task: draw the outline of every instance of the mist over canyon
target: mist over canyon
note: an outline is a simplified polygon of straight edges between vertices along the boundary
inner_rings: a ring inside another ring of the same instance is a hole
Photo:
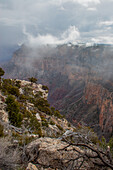
[[[50,45],[44,45],[36,47],[31,47],[24,44],[18,50],[14,52],[13,56],[9,63],[3,65],[5,72],[5,78],[13,78],[24,79],[26,80],[30,77],[36,77],[39,83],[46,84],[49,88],[49,94],[48,99],[51,104],[57,109],[59,109],[62,114],[66,116],[66,118],[76,126],[83,124],[92,128],[97,132],[98,136],[104,135],[108,140],[113,134],[113,46],[104,44],[88,46],[84,45],[74,45],[69,43],[67,44],[54,46]]]

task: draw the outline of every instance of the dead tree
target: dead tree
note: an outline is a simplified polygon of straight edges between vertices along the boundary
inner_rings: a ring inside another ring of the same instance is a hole
[[[94,167],[98,169],[100,169],[100,168],[104,170],[111,169],[113,169],[113,158],[110,152],[110,148],[109,145],[105,151],[98,145],[96,145],[91,141],[89,136],[92,134],[83,134],[79,132],[73,132],[71,133],[67,133],[67,135],[63,135],[62,140],[66,142],[67,144],[67,146],[66,147],[61,149],[63,152],[63,150],[68,151],[68,148],[72,146],[73,146],[73,152],[77,152],[78,153],[76,158],[74,159],[69,158],[68,160],[65,160],[67,164],[67,166],[66,168],[70,170],[80,169],[83,168],[85,163],[91,162]],[[78,146],[80,149],[81,150],[76,149]],[[91,168],[90,165],[89,168]],[[90,133],[89,131],[88,133]],[[67,153],[68,155],[68,152]]]

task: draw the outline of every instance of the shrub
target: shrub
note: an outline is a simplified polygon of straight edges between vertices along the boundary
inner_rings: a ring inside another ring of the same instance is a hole
[[[42,122],[42,126],[44,126],[48,127],[48,123],[44,116],[42,115],[40,115]]]
[[[0,137],[3,137],[4,135],[4,131],[3,133],[4,129],[3,125],[0,124]]]
[[[64,116],[60,114],[60,113],[57,109],[56,111],[54,107],[51,107],[51,114],[61,119],[62,118],[64,118]]]
[[[106,140],[103,136],[101,139],[100,146],[103,150],[106,150],[107,149],[107,145]]]
[[[38,106],[38,109],[43,112],[49,115],[52,115],[52,113],[50,109],[51,108],[44,106],[46,107]]]
[[[18,141],[20,146],[24,146],[28,144],[33,141],[34,137],[32,136],[33,137],[25,136],[21,136],[17,139]]]
[[[14,146],[12,143],[12,139],[8,138],[10,137],[6,137],[4,138],[0,138],[0,167],[5,167],[2,169],[8,169],[12,170],[17,169],[19,164],[21,161],[21,155],[22,155],[21,151],[18,146]]]
[[[30,119],[29,127],[33,133],[38,134],[38,129],[40,128],[40,124],[35,116],[31,115],[29,121]]]
[[[38,133],[39,137],[43,137],[42,131],[41,128],[38,128]]]
[[[59,125],[58,124],[56,125],[59,129],[59,130],[63,131],[63,128]]]
[[[48,127],[48,122],[46,121],[42,121],[42,126]]]
[[[42,89],[45,90],[49,90],[49,89],[46,85],[42,85]]]
[[[68,127],[71,127],[71,125],[72,124],[68,123]]]
[[[6,93],[8,93],[9,88],[10,90],[11,84],[11,80],[9,79],[1,79],[3,80],[2,85],[2,91]]]
[[[43,96],[41,95],[44,94],[40,91],[35,94],[35,99],[38,99]]]
[[[14,86],[9,86],[8,92],[13,95],[14,95],[18,97],[20,93],[19,94],[19,90],[18,87]]]
[[[21,126],[22,120],[22,116],[20,112],[19,114],[20,108],[20,107],[19,103],[15,100],[14,96],[10,95],[9,95],[6,100],[6,105],[7,103],[6,111],[7,109],[9,117],[9,121],[10,121],[12,125],[19,127]]]
[[[98,142],[99,144],[99,140],[97,136],[95,134],[94,136],[92,135],[90,140],[91,140],[92,143],[96,145]]]
[[[36,83],[37,81],[37,79],[33,77],[27,79],[29,80],[29,81],[33,83]]]
[[[18,87],[16,87],[13,80],[9,79],[3,79],[2,87],[2,91],[6,93],[6,94],[10,94],[14,95],[18,97],[19,95],[19,91]]]
[[[50,105],[47,100],[43,99],[44,98],[40,98],[36,100],[35,105],[37,108],[38,106],[45,107],[49,107]]]
[[[19,89],[21,86],[21,81],[17,80],[15,83],[15,87],[16,85]]]
[[[55,115],[56,117],[62,119],[60,118],[64,118],[63,117],[57,109],[54,113],[54,117]]]
[[[32,88],[25,86],[24,89],[24,95],[26,96],[33,95],[33,91]]]
[[[55,110],[55,108],[53,107],[51,107],[52,114],[54,114]]]
[[[50,123],[51,125],[55,125],[55,122],[51,120]]]
[[[0,77],[4,75],[5,71],[1,68],[0,69]]]
[[[110,146],[110,150],[112,154],[113,157],[113,137],[109,140],[108,145]]]
[[[23,102],[26,102],[27,98],[24,94],[20,94],[19,96],[19,100]]]

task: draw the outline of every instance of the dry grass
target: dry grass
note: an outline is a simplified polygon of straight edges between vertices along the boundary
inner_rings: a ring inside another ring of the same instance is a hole
[[[16,170],[18,166],[21,162],[20,161],[21,151],[20,151],[18,146],[13,144],[12,143],[11,138],[7,137],[3,138],[0,138],[0,168],[3,170],[9,169],[10,170],[14,170],[12,169]]]

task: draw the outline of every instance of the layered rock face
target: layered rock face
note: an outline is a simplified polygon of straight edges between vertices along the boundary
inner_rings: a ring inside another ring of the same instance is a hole
[[[26,79],[32,76],[38,78],[39,83],[46,84],[49,88],[49,94],[48,99],[51,104],[60,110],[62,114],[65,114],[68,119],[75,125],[79,125],[83,123],[94,128],[94,129],[99,135],[103,135],[107,138],[113,135],[113,120],[112,122],[113,114],[113,108],[112,104],[113,98],[112,94],[113,90],[113,73],[112,75],[113,67],[113,47],[104,45],[97,45],[89,47],[84,46],[64,45],[59,46],[55,47],[46,46],[40,47],[34,49],[23,45],[20,49],[15,52],[10,63],[4,67],[6,73],[6,77],[11,78],[17,78]]]

